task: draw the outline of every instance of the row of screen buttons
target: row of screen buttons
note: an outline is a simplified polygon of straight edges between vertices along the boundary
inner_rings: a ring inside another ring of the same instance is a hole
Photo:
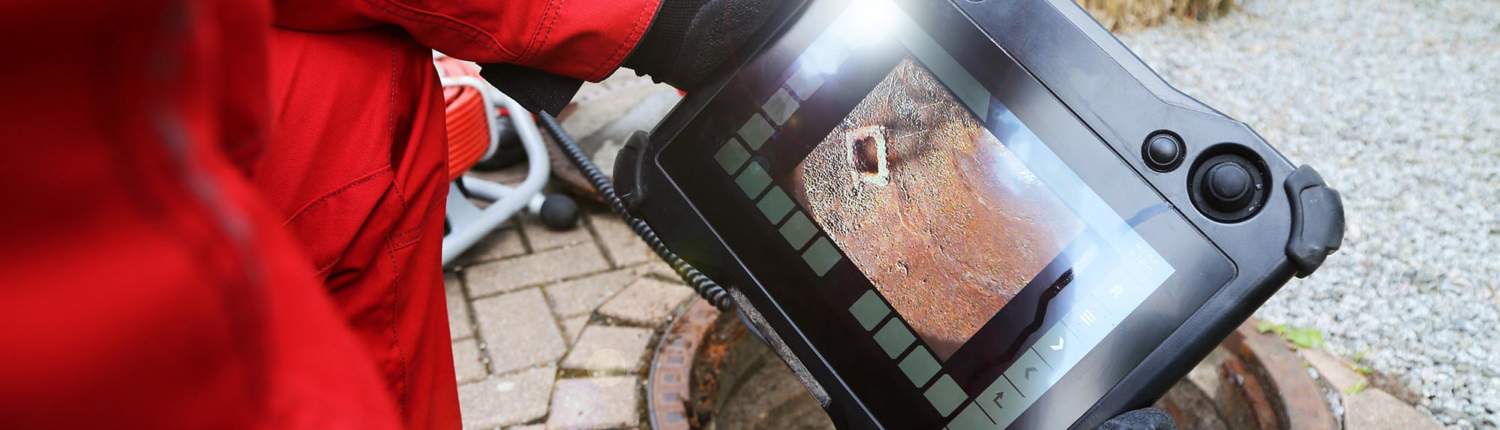
[[[967,399],[967,395],[952,377],[941,372],[942,364],[927,347],[921,344],[911,330],[891,310],[890,306],[873,290],[867,290],[850,306],[849,311],[888,357],[897,361],[897,366],[913,385],[922,392],[925,399],[944,417],[949,416]],[[853,47],[847,44],[849,31],[827,31],[809,46],[790,68],[788,81],[761,108],[774,120],[780,118],[783,122],[790,114],[785,114],[787,105],[795,109],[797,99],[806,100],[825,83],[824,75],[835,71],[852,53]],[[846,19],[848,26],[859,24]]]
[[[778,230],[791,247],[801,251],[804,262],[819,276],[826,275],[843,257],[829,240],[779,186],[773,183],[771,176],[754,155],[776,132],[777,125],[784,125],[800,106],[798,99],[806,100],[824,83],[822,66],[835,68],[849,55],[848,48],[839,42],[838,33],[830,32],[813,44],[800,61],[791,66],[794,70],[785,85],[774,94],[713,155],[715,161],[747,197],[756,202],[756,207]],[[919,389],[925,386],[924,397],[944,416],[948,416],[966,400],[966,394],[950,375],[941,374],[941,364],[900,319],[895,317],[888,304],[873,290],[867,290],[848,310],[888,357],[897,361],[901,372]]]
[[[1147,291],[1132,291],[1125,282],[1137,279],[1129,268],[1124,268],[1101,279],[1104,288],[1084,288],[1081,299],[1063,319],[1052,326],[1006,370],[948,424],[950,430],[992,429],[1007,427],[1089,352],[1132,311],[1144,300]],[[1074,286],[1089,286],[1090,282],[1079,282]]]
[[[1060,322],[1053,325],[1037,344],[1025,351],[1016,362],[974,399],[975,401],[958,414],[948,426],[949,430],[970,430],[1004,428],[1014,421],[1090,350],[1092,346],[1068,329],[1066,323]],[[1069,317],[1084,318],[1081,314]]]
[[[757,150],[776,132],[775,127],[759,113],[752,113],[746,123],[715,152],[713,158],[724,172],[732,176],[735,184],[747,197],[756,202],[756,207],[771,224],[775,225],[783,238],[794,250],[798,250],[807,266],[821,277],[843,258],[826,236],[814,238],[819,231],[810,218],[804,213],[781,187],[773,183],[771,176],[760,162],[754,159],[752,151]],[[784,123],[799,105],[784,89],[777,92],[761,109],[778,124]]]
[[[866,332],[873,332],[873,340],[889,358],[897,360],[897,366],[916,388],[922,391],[924,398],[943,416],[949,416],[967,399],[967,395],[951,376],[941,373],[942,365],[928,348],[917,342],[916,336],[900,319],[895,317],[888,304],[873,290],[866,290],[848,310]]]

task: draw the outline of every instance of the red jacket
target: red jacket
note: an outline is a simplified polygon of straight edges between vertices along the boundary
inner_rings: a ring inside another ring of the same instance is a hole
[[[402,28],[423,45],[458,58],[484,63],[512,63],[580,79],[598,81],[608,76],[624,60],[647,29],[660,0],[276,0],[276,25],[285,28],[312,31],[340,31],[392,24]]]
[[[400,428],[399,412],[359,336],[326,293],[304,247],[282,226],[287,220],[277,201],[268,201],[243,175],[276,137],[299,132],[275,128],[291,100],[271,88],[271,26],[323,33],[398,27],[424,46],[470,60],[517,63],[579,78],[602,79],[630,52],[656,10],[656,0],[342,0],[314,1],[178,0],[87,1],[17,0],[0,4],[0,95],[0,276],[0,428],[349,428]],[[381,109],[418,118],[432,106],[385,103],[384,92],[372,91],[361,100],[339,100],[350,109]],[[434,88],[408,88],[416,94],[433,94]],[[430,140],[394,144],[441,145]]]

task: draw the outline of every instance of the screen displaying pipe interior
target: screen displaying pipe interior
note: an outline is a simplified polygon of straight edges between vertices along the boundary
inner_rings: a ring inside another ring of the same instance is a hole
[[[793,194],[841,249],[941,359],[946,359],[972,336],[1075,238],[1085,227],[1078,217],[925,68],[909,57],[884,78],[792,172]]]

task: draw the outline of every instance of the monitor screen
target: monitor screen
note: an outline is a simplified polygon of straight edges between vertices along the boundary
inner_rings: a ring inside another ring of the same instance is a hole
[[[1025,410],[1175,272],[1171,265],[1004,103],[995,97],[936,40],[889,1],[866,0],[849,7],[786,68],[782,82],[723,146],[749,155],[735,180],[771,222],[780,222],[782,205],[794,208],[784,226],[816,225],[812,240],[788,240],[801,251],[808,268],[824,278],[846,260],[873,289],[849,308],[857,320],[860,307],[890,309],[898,318],[868,329],[875,341],[909,337],[920,340],[918,352],[907,354],[904,345],[888,349],[896,359],[919,354],[939,363],[968,363],[952,366],[957,374],[972,374],[988,366],[1006,367],[1004,374],[976,386],[1013,393],[1010,410]],[[1024,293],[1030,299],[1009,308]],[[878,59],[879,68],[862,63]]]
[[[1202,284],[1220,285],[1233,271],[1225,259],[1025,70],[986,42],[919,1],[906,8],[888,0],[811,3],[805,18],[739,70],[662,151],[659,163],[755,281],[737,287],[763,289],[778,313],[783,311],[853,392],[889,427],[926,427],[956,419],[1003,427],[1028,420],[1022,415],[1051,391],[1081,402],[1045,409],[1047,419],[1069,420],[1110,388],[1108,384],[1134,364],[1213,289],[1188,289],[1186,273]],[[1110,336],[1124,325],[1135,329],[1128,340]],[[1077,368],[1089,377],[1063,378]]]
[[[1049,188],[1009,150],[925,68],[907,56],[796,166],[788,180],[792,193],[830,237],[941,360],[949,357],[1052,261],[1083,230],[1083,224]]]
[[[847,259],[939,361],[947,361],[987,325],[1060,324],[1067,322],[1045,321],[1046,309],[1089,311],[1095,324],[1074,330],[1104,334],[1174,272],[1172,267],[1005,104],[996,98],[940,44],[891,2],[863,1],[843,12],[786,70],[783,84],[726,146],[749,144],[748,152],[763,156],[774,187],[762,200],[785,193],[802,210],[841,257],[805,260],[815,271],[824,272],[826,261]],[[1043,309],[1023,304],[1008,318],[995,318],[1029,286],[1032,295],[1047,298]],[[827,88],[859,80],[871,86],[857,92]],[[888,58],[879,69],[857,63],[872,57]],[[1067,363],[1049,363],[1060,372]],[[1050,327],[1030,327],[1040,333]]]

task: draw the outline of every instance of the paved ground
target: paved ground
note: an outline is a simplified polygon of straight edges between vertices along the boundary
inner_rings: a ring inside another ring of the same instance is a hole
[[[671,280],[675,277],[616,217],[593,211],[575,230],[558,232],[548,230],[531,217],[515,222],[472,249],[446,278],[450,324],[465,429],[516,428],[634,428],[644,426],[642,386],[653,340],[678,306],[694,296],[691,290]]]
[[[1346,357],[1360,357],[1377,371],[1393,375],[1415,392],[1417,400],[1446,425],[1462,428],[1500,428],[1500,278],[1500,108],[1500,4],[1492,0],[1249,0],[1243,9],[1209,24],[1178,22],[1120,37],[1170,82],[1219,109],[1250,124],[1295,162],[1315,165],[1343,194],[1349,223],[1344,249],[1311,278],[1286,286],[1260,313],[1261,318],[1324,330],[1332,350]]]

